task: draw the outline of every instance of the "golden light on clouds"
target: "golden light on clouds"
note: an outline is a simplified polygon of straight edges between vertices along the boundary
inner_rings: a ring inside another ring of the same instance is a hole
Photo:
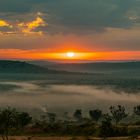
[[[11,25],[7,22],[4,20],[0,19],[0,27],[8,27],[12,28],[12,25]]]
[[[43,33],[43,31],[36,28],[41,27],[46,27],[48,25],[44,20],[44,19],[38,16],[38,17],[35,18],[35,20],[28,22],[21,22],[17,23],[17,22],[10,23],[4,20],[0,19],[0,27],[7,27],[12,28],[12,30],[6,31],[2,30],[4,31],[0,31],[1,36],[2,35],[6,35],[15,34],[16,36],[16,34],[31,35],[35,35],[33,34],[38,35],[42,35]]]
[[[42,18],[38,17],[37,16],[36,20],[33,21],[29,23],[27,23],[27,27],[30,29],[35,29],[37,27],[42,26],[46,26],[46,24],[44,20]]]
[[[37,17],[35,20],[27,23],[22,22],[22,23],[17,24],[22,33],[28,34],[33,33],[37,33],[41,35],[43,33],[41,31],[35,32],[33,30],[39,27],[43,27],[47,26],[47,22],[46,24],[45,22],[41,17]]]

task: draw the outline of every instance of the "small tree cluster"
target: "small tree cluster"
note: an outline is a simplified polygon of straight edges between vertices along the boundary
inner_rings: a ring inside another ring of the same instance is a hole
[[[8,140],[9,131],[12,129],[19,129],[19,128],[21,129],[22,128],[31,122],[32,118],[33,117],[30,117],[28,113],[20,112],[16,111],[16,109],[7,108],[5,109],[1,109],[0,112],[0,133],[2,137],[3,140]]]

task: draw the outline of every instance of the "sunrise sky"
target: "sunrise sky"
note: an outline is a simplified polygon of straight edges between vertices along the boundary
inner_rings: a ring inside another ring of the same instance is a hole
[[[91,60],[95,61],[100,60],[140,60],[140,0],[0,0],[0,59],[33,60],[68,60],[66,61],[75,60]],[[68,53],[74,53],[71,57]]]

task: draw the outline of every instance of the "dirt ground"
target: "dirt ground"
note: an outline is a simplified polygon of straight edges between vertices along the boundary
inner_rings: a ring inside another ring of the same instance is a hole
[[[103,140],[103,138],[88,137],[33,137],[25,136],[27,137],[23,136],[18,136],[14,137],[9,137],[9,140]],[[134,139],[130,137],[118,137],[114,138],[108,138],[104,140],[140,140],[140,137],[135,139]]]

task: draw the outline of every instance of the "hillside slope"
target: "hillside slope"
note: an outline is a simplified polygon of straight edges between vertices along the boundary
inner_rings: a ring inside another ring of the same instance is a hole
[[[72,72],[79,72],[96,73],[113,74],[113,73],[122,74],[122,75],[127,74],[129,76],[131,73],[134,74],[138,75],[140,70],[140,62],[102,62],[86,63],[57,63],[39,62],[41,61],[37,62],[34,61],[29,63],[34,64],[35,64],[52,69],[56,70],[60,70]]]
[[[47,69],[49,68],[44,68],[44,67],[32,64],[26,63],[28,62],[14,61],[4,60],[0,60],[0,73],[60,73],[60,71],[53,70]]]

